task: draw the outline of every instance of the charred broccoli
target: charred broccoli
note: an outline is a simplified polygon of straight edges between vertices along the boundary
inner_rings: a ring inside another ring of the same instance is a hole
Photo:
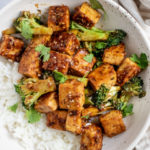
[[[32,35],[38,35],[42,34],[51,35],[52,33],[52,29],[44,26],[40,24],[40,17],[27,11],[23,11],[25,12],[22,12],[22,16],[17,18],[15,22],[14,21],[14,25],[17,31],[21,32],[21,35],[26,39],[31,39],[32,37]]]

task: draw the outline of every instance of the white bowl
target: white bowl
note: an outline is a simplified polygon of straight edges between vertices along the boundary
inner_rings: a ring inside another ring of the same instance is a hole
[[[150,8],[150,0],[140,0],[140,1],[145,7]]]
[[[139,75],[144,79],[145,87],[146,92],[147,90],[147,94],[144,98],[140,99],[136,97],[131,100],[131,103],[134,103],[134,115],[127,117],[125,121],[127,127],[127,131],[117,136],[112,138],[108,138],[104,136],[103,146],[103,150],[129,150],[133,148],[138,141],[142,136],[149,124],[150,104],[150,68],[148,68]],[[121,29],[125,30],[128,34],[128,36],[125,41],[127,53],[130,54],[135,53],[139,54],[143,52],[150,56],[150,46],[148,45],[148,41],[143,31],[139,25],[134,18],[129,15],[125,10],[116,3],[112,1],[108,0],[101,0],[101,4],[102,3],[108,15],[107,20],[101,20],[99,25],[105,29]],[[64,4],[69,6],[72,11],[75,6],[79,5],[86,0],[52,0],[54,1],[46,0],[15,0],[6,7],[0,11],[0,32],[5,29],[9,27],[12,23],[13,19],[16,18],[21,10],[30,10],[35,11],[38,9],[34,6],[35,2],[39,4],[39,9],[45,10],[47,8],[51,5],[59,5]],[[13,150],[15,149],[20,150],[18,147],[17,142],[13,142],[6,139],[4,134],[2,139],[0,139],[2,143],[6,143],[0,148],[7,150],[11,148]]]

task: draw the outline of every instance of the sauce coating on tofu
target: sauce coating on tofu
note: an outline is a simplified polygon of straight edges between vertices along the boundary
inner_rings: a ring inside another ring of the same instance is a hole
[[[73,33],[62,32],[60,33],[54,34],[52,37],[50,43],[49,41],[49,45],[53,51],[54,50],[55,50],[61,53],[65,53],[71,56],[75,53],[78,48],[79,48],[80,44],[79,40],[77,38]]]
[[[47,126],[58,130],[66,130],[65,123],[66,125],[67,111],[59,110],[55,110],[57,111],[47,113]]]
[[[84,85],[83,83],[75,79],[71,79],[69,80],[68,80],[64,83],[59,84],[59,106],[61,109],[78,110],[82,110],[84,102],[85,102]]]
[[[122,114],[120,111],[116,110],[113,110],[108,113],[100,117],[100,121],[102,125],[102,126],[104,129],[106,135],[110,137],[114,136],[123,132],[127,129],[126,128],[123,121]]]
[[[99,87],[103,84],[110,86],[112,86],[116,84],[116,82],[117,78],[116,73],[113,66],[108,64],[105,64],[101,65],[101,66],[97,68],[88,75],[88,78],[91,85],[95,91],[99,89]]]
[[[19,64],[19,71],[18,69],[19,73],[20,73],[24,75],[29,77],[36,78],[40,76],[41,74],[41,62],[40,57],[39,59],[40,53],[36,51],[35,50],[36,46],[38,46],[40,44],[44,44],[44,45],[49,41],[50,37],[51,36],[38,36],[34,38],[28,46],[23,54]]]
[[[80,6],[75,8],[75,12],[72,18],[73,20],[83,26],[88,27],[93,27],[99,20],[101,16],[99,12],[94,9],[86,2],[85,2]]]
[[[93,70],[92,69],[96,61],[96,59],[94,56],[91,63],[90,61],[90,63],[85,60],[84,61],[84,57],[88,55],[89,53],[88,51],[84,49],[81,49],[79,50],[78,51],[72,59],[71,63],[70,68],[71,73],[76,75],[79,76],[83,76],[89,72]]]
[[[126,58],[123,62],[119,67],[117,71],[117,84],[121,86],[122,86],[127,82],[133,77],[137,75],[141,70],[139,66],[134,62],[129,59],[131,58]]]
[[[45,70],[49,70],[51,71],[56,70],[64,74],[67,74],[69,66],[71,59],[72,58],[68,55],[60,53],[54,51],[50,51],[50,57],[48,61],[44,62],[42,68]]]
[[[85,128],[84,126],[81,137],[81,143],[80,150],[101,150],[102,148],[102,144],[103,138],[101,128],[93,124],[89,125],[88,124]]]
[[[65,5],[61,6],[52,6],[49,8],[48,23],[48,27],[50,27],[54,30],[52,31],[62,31],[66,30],[65,31],[69,29],[70,23],[70,14],[68,6],[64,6]]]
[[[19,61],[20,59],[20,55],[21,55],[24,44],[25,43],[21,40],[8,35],[3,35],[2,40],[0,44],[0,55],[5,57],[14,61]]]

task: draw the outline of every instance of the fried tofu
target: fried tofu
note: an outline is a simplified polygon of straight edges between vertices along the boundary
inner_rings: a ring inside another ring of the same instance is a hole
[[[102,145],[103,137],[101,128],[93,124],[90,125],[85,127],[84,126],[81,138],[81,143],[80,150],[100,150],[102,149]]]
[[[47,126],[58,130],[66,130],[65,124],[66,124],[67,113],[69,112],[61,110],[57,110],[52,112],[47,113]]]
[[[69,68],[70,60],[71,62],[71,57],[68,55],[56,52],[51,50],[50,53],[50,57],[48,61],[44,62],[42,68],[45,70],[53,71],[56,70],[64,74],[67,74]]]
[[[45,95],[41,97],[35,105],[34,107],[38,112],[42,113],[46,113],[54,111],[58,108],[58,100],[57,93],[56,92],[52,92],[52,93],[45,94]]]
[[[90,6],[87,2],[85,2],[80,6],[75,8],[75,12],[72,18],[73,20],[83,26],[88,27],[93,27],[99,20],[101,16],[101,14]]]
[[[105,64],[101,65],[101,66],[97,68],[88,75],[88,78],[91,85],[95,91],[99,89],[102,84],[106,85],[107,86],[112,86],[116,84],[117,76],[113,66],[108,64]]]
[[[76,134],[80,134],[81,132],[82,123],[81,118],[81,112],[76,110],[72,110],[70,111],[69,111],[67,116],[66,123],[66,130],[72,132]]]
[[[86,75],[88,72],[92,71],[92,69],[96,61],[96,59],[97,58],[93,57],[92,62],[88,62],[85,60],[84,59],[85,56],[89,55],[89,52],[88,51],[84,49],[80,49],[75,55],[72,60],[71,62],[70,69],[70,70],[73,75],[82,76]]]
[[[79,48],[80,44],[79,40],[77,38],[73,33],[61,32],[62,33],[58,33],[53,35],[49,44],[49,46],[50,46],[52,50],[58,51],[58,52],[67,54],[71,56],[75,53],[78,48]]]
[[[40,44],[44,44],[44,45],[49,41],[50,37],[50,36],[45,35],[43,36],[38,36],[34,38],[33,39],[26,49],[22,56],[22,57],[19,64],[19,71],[18,69],[19,73],[20,73],[28,77],[35,78],[39,77],[41,74],[41,64],[40,57],[39,59],[40,53],[36,51],[35,52],[35,48]]]
[[[77,110],[81,110],[83,109],[83,105],[85,102],[84,85],[85,84],[75,79],[70,79],[68,80],[64,83],[59,84],[59,107],[62,109]]]
[[[141,70],[139,66],[134,62],[131,60],[129,59],[131,58],[126,58],[119,67],[117,71],[117,85],[122,86],[127,82],[133,77],[137,75]]]
[[[61,5],[63,6],[52,6],[49,8],[48,21],[48,27],[50,27],[54,30],[52,31],[65,31],[69,29],[70,23],[70,14],[68,6],[67,6]]]
[[[89,107],[82,110],[82,117],[87,116],[91,117],[96,116],[98,115],[99,111],[99,109],[95,107]]]
[[[101,124],[104,129],[105,134],[109,137],[112,137],[121,133],[125,131],[126,129],[126,128],[123,121],[122,114],[120,111],[116,110],[114,110],[110,111],[110,112],[106,114],[101,116],[100,119]]]
[[[20,59],[20,55],[21,55],[24,44],[25,43],[21,40],[8,35],[3,35],[2,40],[0,44],[0,55],[6,57],[8,59],[10,59],[14,61],[19,61]]]
[[[111,47],[104,50],[103,61],[105,63],[111,64],[114,65],[120,65],[124,59],[126,54],[125,49],[125,48],[124,44],[120,44],[116,46],[111,46]]]

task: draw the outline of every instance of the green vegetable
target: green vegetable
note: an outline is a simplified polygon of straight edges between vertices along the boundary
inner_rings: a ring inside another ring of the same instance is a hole
[[[16,111],[18,107],[18,103],[15,104],[9,107],[9,111],[10,110],[15,113],[16,113]]]
[[[100,49],[105,49],[107,47],[107,43],[105,42],[98,42],[95,44],[95,48]]]
[[[33,35],[52,35],[52,29],[44,26],[39,23],[40,21],[40,17],[35,15],[36,14],[31,14],[30,12],[26,11],[25,10],[22,14],[22,16],[18,17],[14,23],[14,27],[18,30],[17,31],[21,32],[22,36],[26,39],[31,39]]]
[[[45,62],[49,60],[50,56],[50,47],[47,47],[42,44],[39,45],[34,49],[39,52],[40,52],[40,57],[43,57],[43,62]]]
[[[83,116],[80,118],[89,119],[90,116],[88,115],[84,116]]]
[[[97,0],[89,0],[92,8],[95,9],[101,9],[104,13],[105,17],[106,16],[106,12],[103,7],[101,3]]]
[[[133,114],[133,104],[129,104],[125,106],[122,111],[123,117],[126,117]]]
[[[54,78],[57,82],[62,83],[64,83],[67,79],[67,77],[63,74],[62,73],[55,70],[56,71],[53,71]]]
[[[83,59],[88,62],[91,63],[93,59],[94,55],[92,53],[87,55],[83,58]]]
[[[93,70],[100,66],[103,62],[101,60],[97,60],[97,61],[93,67]]]
[[[147,56],[145,53],[141,53],[140,57],[139,57],[135,54],[133,54],[130,58],[133,62],[137,63],[137,64],[141,69],[145,69],[148,65],[148,61]]]
[[[33,104],[37,101],[39,97],[49,92],[55,91],[56,90],[56,86],[52,78],[50,76],[48,79],[42,80],[34,78],[24,78],[17,84],[19,85],[15,85],[16,92],[21,96],[22,102],[25,107],[25,108],[30,109]]]
[[[106,40],[108,39],[109,33],[106,31],[101,30],[97,28],[88,29],[80,25],[73,21],[72,21],[71,25],[71,29],[75,29],[79,30],[77,33],[77,35],[80,39],[82,41],[91,41],[102,40]]]
[[[38,112],[33,108],[29,109],[31,110],[26,110],[26,116],[28,120],[29,123],[34,123],[39,121],[41,117],[41,114]]]

